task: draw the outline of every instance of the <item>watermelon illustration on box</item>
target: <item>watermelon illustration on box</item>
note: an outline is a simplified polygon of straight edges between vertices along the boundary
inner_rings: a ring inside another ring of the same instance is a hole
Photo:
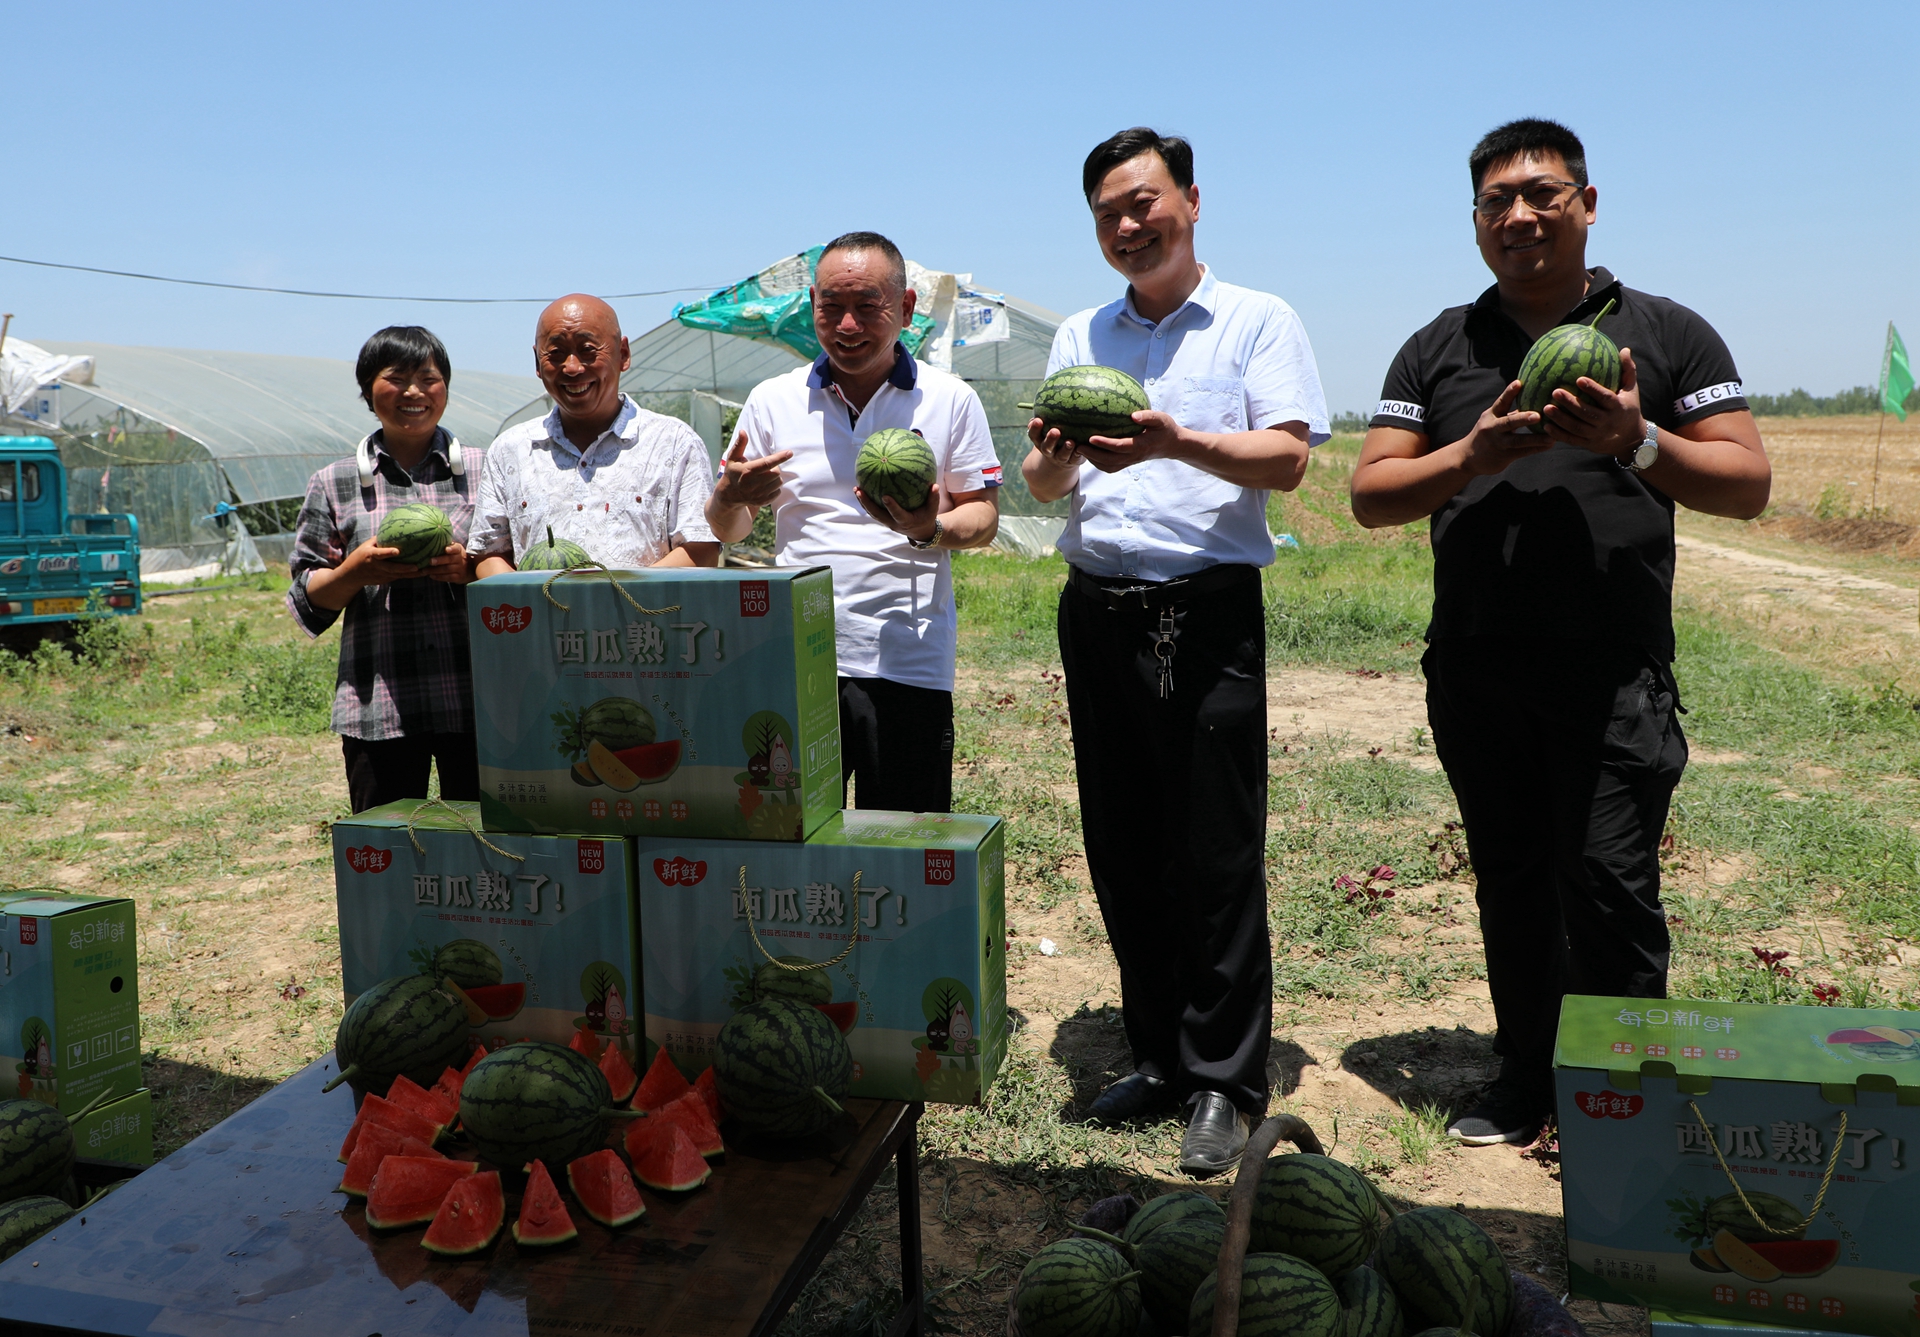
[[[473,1035],[491,1045],[528,1037],[565,1045],[584,1032],[598,1048],[610,1043],[638,1063],[638,925],[634,914],[632,854],[628,842],[594,837],[489,834],[481,831],[478,804],[407,800],[364,811],[334,824],[335,882],[346,1003],[395,976],[417,975],[451,983],[458,991]]]
[[[837,813],[802,845],[773,845],[726,841],[640,839],[636,841],[647,1034],[691,1077],[710,1065],[721,1028],[738,1010],[767,997],[786,997],[822,1012],[844,1035],[854,1063],[850,1096],[960,1104],[979,1104],[1004,1062],[1006,1041],[1003,827],[998,817],[851,810]]]
[[[1659,1329],[1747,1326],[1900,1337],[1920,1329],[1920,1213],[1915,1213],[1914,1145],[1920,1134],[1920,1015],[1876,1010],[1571,996],[1563,1002],[1556,1057],[1560,1139],[1571,1287],[1576,1296],[1651,1307]]]
[[[40,891],[0,892],[0,1082],[0,1098],[38,1099],[74,1115],[103,1093],[111,1100],[130,1095],[142,1088],[134,907],[132,900]]]
[[[747,571],[680,568],[666,571],[518,572],[490,578],[468,597],[483,815],[487,830],[798,841],[832,814],[842,799],[831,571],[823,567]]]

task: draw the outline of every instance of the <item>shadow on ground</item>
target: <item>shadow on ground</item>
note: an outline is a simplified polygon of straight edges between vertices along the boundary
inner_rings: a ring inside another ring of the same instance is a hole
[[[154,1109],[154,1142],[156,1159],[171,1153],[277,1085],[273,1078],[240,1076],[202,1065],[149,1055],[142,1063],[143,1079],[152,1093]]]
[[[1132,1054],[1125,1034],[1123,1009],[1110,1003],[1093,1009],[1083,1003],[1077,1012],[1059,1023],[1048,1054],[1072,1080],[1074,1095],[1071,1104],[1061,1109],[1060,1116],[1063,1122],[1082,1122],[1087,1106],[1111,1084],[1134,1071]],[[1276,1035],[1271,1039],[1267,1075],[1274,1097],[1290,1097],[1299,1086],[1303,1068],[1316,1062],[1307,1051],[1292,1041]]]
[[[1429,1028],[1356,1040],[1342,1052],[1339,1065],[1406,1109],[1433,1106],[1450,1115],[1464,1109],[1498,1073],[1499,1061],[1493,1050],[1493,1036],[1461,1027],[1451,1029]]]

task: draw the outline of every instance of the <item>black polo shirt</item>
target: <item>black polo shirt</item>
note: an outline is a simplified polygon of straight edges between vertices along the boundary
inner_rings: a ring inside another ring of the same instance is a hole
[[[1475,479],[1434,512],[1435,598],[1429,641],[1468,637],[1576,640],[1641,645],[1670,661],[1675,651],[1670,609],[1674,559],[1673,500],[1613,459],[1558,442],[1551,449],[1517,461],[1499,474]],[[1471,305],[1449,309],[1407,341],[1391,366],[1371,426],[1419,431],[1434,447],[1460,441],[1516,374],[1533,341],[1500,306],[1496,284]],[[1610,299],[1616,306],[1598,325],[1617,345],[1633,351],[1643,415],[1666,430],[1747,404],[1730,351],[1705,319],[1673,301],[1623,287],[1605,268],[1594,268],[1586,295],[1564,320],[1585,323]]]

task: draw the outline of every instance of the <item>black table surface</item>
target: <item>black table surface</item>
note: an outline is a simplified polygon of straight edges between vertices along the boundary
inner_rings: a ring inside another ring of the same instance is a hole
[[[319,1093],[333,1069],[329,1054],[0,1265],[0,1332],[47,1331],[235,1337],[295,1333],[390,1337],[414,1334],[694,1337],[763,1331],[786,1305],[886,1163],[912,1135],[918,1107],[896,1102],[847,1100],[849,1118],[836,1135],[778,1160],[745,1156],[732,1144],[705,1187],[681,1196],[642,1191],[647,1216],[618,1232],[601,1227],[567,1197],[581,1239],[555,1249],[521,1249],[506,1228],[490,1249],[463,1259],[440,1258],[419,1245],[425,1227],[371,1232],[360,1201],[334,1191],[343,1168],[335,1157],[355,1115],[349,1088]],[[508,1223],[518,1214],[518,1194],[509,1192]]]

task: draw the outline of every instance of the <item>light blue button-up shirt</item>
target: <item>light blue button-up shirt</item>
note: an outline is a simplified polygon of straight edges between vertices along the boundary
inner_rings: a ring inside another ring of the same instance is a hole
[[[1141,318],[1128,297],[1072,316],[1056,331],[1047,370],[1090,364],[1119,368],[1141,381],[1151,404],[1191,431],[1236,433],[1300,420],[1308,425],[1310,445],[1330,437],[1324,397],[1309,339],[1296,313],[1276,296],[1223,283],[1207,268],[1198,287],[1180,308],[1158,323]],[[1264,566],[1275,558],[1265,514],[1269,492],[1231,484],[1182,461],[1153,459],[1109,475],[1084,462],[1070,500],[1071,514],[1057,546],[1069,562],[1090,574],[1165,582],[1223,562]]]

